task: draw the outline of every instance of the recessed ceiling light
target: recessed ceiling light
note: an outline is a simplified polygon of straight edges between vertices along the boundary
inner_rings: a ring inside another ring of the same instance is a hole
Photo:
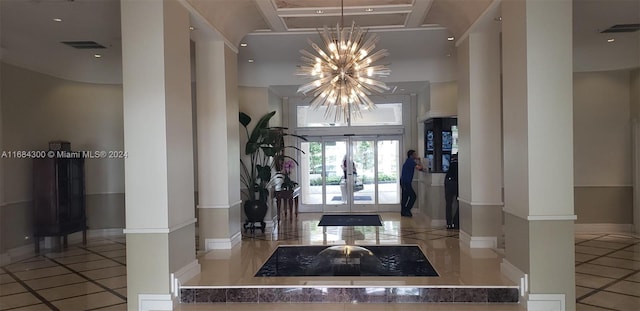
[[[248,60],[249,63],[253,63],[254,61],[254,59],[248,59]]]
[[[53,21],[56,22],[62,22],[62,19],[60,18],[53,18]]]
[[[367,8],[366,7],[365,12],[372,12],[375,10],[372,8]]]
[[[615,39],[614,38],[610,38],[606,40],[608,41],[606,42],[610,43],[615,42]]]
[[[242,47],[246,47],[249,45],[246,43],[241,43],[240,46]]]
[[[195,27],[193,26],[189,26],[189,30],[191,31],[195,30]]]
[[[318,14],[322,14],[325,12],[322,10],[316,10],[315,13]]]
[[[454,41],[455,38],[452,36],[446,38],[448,39],[446,40],[450,41]]]
[[[103,56],[100,54],[94,54],[94,58],[100,58]]]

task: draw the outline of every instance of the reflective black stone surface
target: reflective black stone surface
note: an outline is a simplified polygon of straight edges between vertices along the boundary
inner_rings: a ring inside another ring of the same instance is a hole
[[[256,274],[257,277],[292,276],[420,276],[424,277],[439,276],[418,246],[342,246],[279,246],[272,255]]]

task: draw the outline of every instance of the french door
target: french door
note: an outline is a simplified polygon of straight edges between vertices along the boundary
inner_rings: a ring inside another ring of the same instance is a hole
[[[300,164],[300,173],[301,199],[300,212],[358,212],[399,211],[400,189],[399,182],[401,153],[401,136],[324,136],[322,137],[308,137],[308,141],[300,143],[300,147],[305,153],[301,155]]]

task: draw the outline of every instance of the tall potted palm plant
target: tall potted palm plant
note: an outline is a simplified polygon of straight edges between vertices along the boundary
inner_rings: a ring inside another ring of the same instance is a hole
[[[296,159],[284,154],[285,149],[293,149],[300,152],[305,152],[294,146],[284,146],[284,136],[290,136],[305,140],[306,138],[296,135],[286,133],[287,128],[279,127],[270,127],[269,122],[276,112],[272,111],[259,119],[250,133],[248,127],[252,120],[250,116],[242,112],[239,115],[239,121],[244,128],[247,136],[247,142],[245,146],[245,155],[249,157],[249,162],[241,158],[241,180],[245,197],[247,200],[244,205],[244,210],[247,218],[245,226],[260,222],[264,232],[264,218],[268,209],[267,201],[269,197],[269,188],[274,185],[275,179],[282,178],[280,174],[273,174],[283,161],[287,158],[297,163]]]

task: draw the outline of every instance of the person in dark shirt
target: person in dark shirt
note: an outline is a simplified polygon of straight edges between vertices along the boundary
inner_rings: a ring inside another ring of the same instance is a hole
[[[423,169],[422,165],[419,162],[419,157],[415,150],[409,150],[407,153],[407,158],[402,167],[401,175],[400,179],[401,193],[402,198],[401,201],[401,215],[407,217],[412,217],[411,210],[416,200],[416,194],[411,184],[413,179],[414,173],[416,169],[422,171]]]
[[[456,211],[455,216],[453,213],[453,204],[454,200],[458,195],[458,158],[457,154],[453,154],[451,158],[450,166],[445,176],[445,184],[444,182],[445,190],[446,212],[447,229],[457,229],[459,226],[459,211]]]

